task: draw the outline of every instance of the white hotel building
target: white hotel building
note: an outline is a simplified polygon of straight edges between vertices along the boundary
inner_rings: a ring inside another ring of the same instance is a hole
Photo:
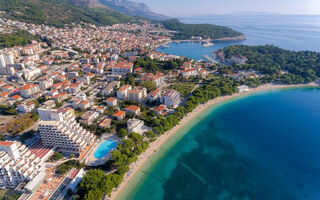
[[[180,103],[181,102],[180,99],[180,93],[177,91],[173,89],[167,91],[161,96],[160,101],[161,103],[168,107],[177,107]]]
[[[95,140],[95,136],[91,133],[83,128],[76,122],[74,114],[72,109],[68,108],[64,109],[53,110],[47,109],[37,109],[40,116],[39,129],[40,134],[42,143],[49,146],[53,146],[63,151],[73,153],[77,155],[82,151],[83,151],[85,147],[89,145]]]
[[[0,141],[0,188],[9,188],[11,189],[16,187],[21,183],[30,181],[25,187],[25,189],[29,189],[31,192],[35,186],[45,178],[44,166],[42,168],[43,159],[42,159],[32,152],[24,145],[19,142],[4,141]]]

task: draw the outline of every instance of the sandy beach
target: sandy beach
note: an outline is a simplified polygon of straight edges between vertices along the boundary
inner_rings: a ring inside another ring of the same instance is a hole
[[[123,181],[117,189],[113,191],[111,197],[105,198],[113,200],[117,199],[118,195],[123,191],[124,191],[126,187],[135,175],[148,160],[148,159],[152,157],[155,152],[173,136],[177,133],[179,129],[185,126],[193,119],[197,117],[198,115],[212,106],[218,103],[233,99],[234,98],[248,95],[253,93],[271,90],[278,89],[291,88],[298,87],[319,86],[313,82],[309,84],[293,85],[278,85],[268,84],[257,87],[252,89],[248,92],[241,93],[237,93],[232,95],[219,97],[215,99],[209,101],[205,104],[201,104],[190,113],[181,120],[179,124],[159,137],[155,142],[151,143],[147,151],[140,155],[137,161],[131,164],[129,172],[125,176]]]

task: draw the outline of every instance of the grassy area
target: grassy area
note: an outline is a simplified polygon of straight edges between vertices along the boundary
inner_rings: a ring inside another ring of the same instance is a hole
[[[170,89],[174,89],[178,91],[179,93],[180,91],[181,96],[184,97],[188,95],[192,90],[195,86],[195,84],[194,83],[186,82],[181,82],[179,83],[175,83],[175,84],[168,87]]]
[[[33,125],[39,118],[38,114],[34,112],[30,112],[32,113],[27,113],[22,115],[18,115],[17,118],[16,118],[12,120],[7,124],[5,128],[7,132],[14,135],[22,132]]]
[[[11,190],[7,190],[7,189],[5,190],[0,190],[0,200],[17,200],[21,195]]]
[[[17,118],[17,116],[15,115],[1,115],[0,113],[0,133],[6,134],[7,132],[7,128],[8,124],[9,124]]]

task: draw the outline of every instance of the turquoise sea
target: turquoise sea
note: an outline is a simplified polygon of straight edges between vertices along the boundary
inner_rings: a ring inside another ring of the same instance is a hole
[[[320,104],[320,89],[312,88],[296,88],[292,89],[278,90],[258,93],[228,101],[215,106],[198,117],[195,125],[191,125],[173,145],[162,151],[149,169],[144,169],[138,181],[139,183],[119,199],[150,200],[172,199],[217,200],[320,200],[320,194]]]
[[[242,44],[249,45],[260,45],[271,44],[285,49],[298,51],[303,50],[320,51],[320,16],[311,16],[279,15],[215,15],[211,16],[191,17],[186,17],[179,19],[185,23],[195,23],[193,24],[204,23],[215,24],[229,27],[241,32],[247,37],[247,41],[231,42],[216,42],[214,46],[204,47],[199,43],[193,42],[171,43],[168,48],[159,48],[158,50],[165,53],[188,57],[196,60],[203,59],[202,55],[206,54],[209,55],[212,51],[226,47],[226,46]]]

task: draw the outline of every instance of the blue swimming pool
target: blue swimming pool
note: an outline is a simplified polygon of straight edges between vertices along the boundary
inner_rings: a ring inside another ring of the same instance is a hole
[[[95,152],[94,153],[94,157],[98,159],[99,159],[105,156],[106,155],[108,155],[106,154],[117,146],[117,142],[113,140],[107,140],[105,141],[99,145]]]

